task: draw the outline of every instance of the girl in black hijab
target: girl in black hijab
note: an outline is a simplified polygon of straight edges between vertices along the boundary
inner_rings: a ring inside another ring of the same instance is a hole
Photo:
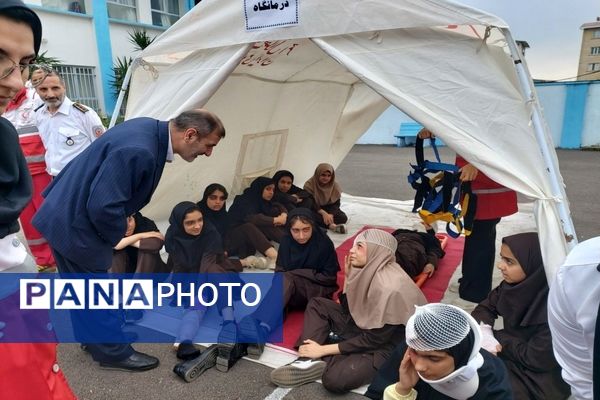
[[[289,170],[279,170],[274,174],[273,179],[275,186],[275,193],[273,199],[273,201],[282,205],[289,211],[297,207],[311,208],[313,204],[310,198],[310,194],[293,184],[294,176]]]
[[[164,237],[160,232],[155,223],[150,219],[138,212],[127,218],[127,230],[124,237],[114,248],[111,268],[109,272],[116,273],[164,273],[169,272],[166,267],[160,256],[160,251],[164,244]]]
[[[223,252],[220,237],[216,229],[210,222],[205,220],[199,207],[193,202],[185,201],[176,205],[172,211],[169,221],[170,225],[165,236],[165,247],[169,255],[167,263],[174,273],[188,273],[192,274],[205,273],[221,273],[226,272],[217,261]],[[206,311],[206,307],[198,305],[187,309],[182,319],[178,336],[179,346],[177,356],[182,359],[192,359],[198,357],[201,353],[193,345],[192,341],[197,332]],[[234,319],[233,308],[226,305],[226,293],[218,293],[217,306],[224,320],[224,324],[233,323]],[[194,280],[184,279],[184,284]],[[182,278],[175,276],[176,280]]]
[[[280,244],[276,265],[276,272],[284,272],[284,303],[294,306],[305,307],[311,297],[322,297],[331,298],[334,292],[338,290],[337,281],[337,274],[340,269],[334,245],[330,238],[318,227],[310,210],[303,208],[298,208],[291,211],[288,217],[287,231]]]
[[[202,198],[197,204],[203,214],[205,219],[211,222],[217,229],[221,237],[225,251],[226,257],[240,257],[239,261],[234,259],[226,258],[223,264],[228,271],[237,272],[241,272],[244,267],[266,267],[267,263],[266,259],[259,260],[254,254],[258,251],[266,256],[274,262],[277,256],[277,252],[271,243],[259,229],[254,224],[247,222],[231,228],[229,222],[229,215],[226,209],[226,201],[228,197],[228,193],[226,189],[223,185],[216,183],[212,183],[206,187]]]
[[[199,273],[210,272],[217,272],[212,265],[216,263],[217,254],[222,253],[222,246],[219,234],[214,226],[209,222],[204,220],[202,213],[197,205],[186,200],[176,205],[172,211],[169,221],[170,225],[165,235],[165,247],[169,255],[167,263],[174,273],[187,272],[195,272]]]
[[[257,177],[251,184],[241,195],[236,196],[229,212],[230,231],[232,232],[246,223],[251,223],[259,229],[267,240],[271,240],[279,243],[286,232],[284,228],[287,217],[287,211],[283,206],[272,201],[275,186],[271,178],[263,177]],[[265,254],[271,259],[273,265],[276,254]]]
[[[274,313],[272,304],[281,301],[284,310],[288,308],[298,308],[304,310],[310,299],[317,297],[331,298],[338,289],[337,280],[337,274],[340,269],[334,245],[330,238],[318,227],[314,219],[314,214],[307,208],[295,208],[289,213],[285,236],[281,239],[275,271],[283,274],[283,294],[281,300],[269,292],[255,313],[251,317],[247,317],[241,321],[242,331],[251,332],[249,342],[263,343],[271,331],[281,322],[279,314]],[[259,358],[265,345],[253,344],[248,346],[248,352],[251,357]]]
[[[534,231],[508,236],[503,239],[500,254],[501,259],[497,267],[502,273],[504,281],[491,292],[486,299],[475,308],[471,315],[478,321],[487,325],[487,331],[491,333],[495,321],[500,315],[504,319],[504,329],[493,330],[493,336],[499,344],[489,350],[497,355],[506,365],[516,400],[525,399],[556,400],[569,398],[570,393],[569,386],[561,379],[561,370],[553,354],[551,335],[547,319],[547,300],[549,289],[544,269],[538,236]]]
[[[216,183],[212,183],[206,187],[201,200],[197,204],[206,220],[210,221],[220,234],[223,239],[228,227],[228,214],[226,208],[225,203],[228,198],[228,193],[226,189],[223,185]]]

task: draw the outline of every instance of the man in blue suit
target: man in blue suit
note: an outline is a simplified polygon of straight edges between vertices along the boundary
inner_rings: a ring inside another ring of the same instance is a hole
[[[137,118],[122,123],[109,130],[67,165],[44,192],[45,201],[33,220],[33,224],[50,243],[60,273],[106,273],[111,265],[113,247],[124,237],[127,227],[127,218],[148,204],[158,184],[166,162],[172,162],[175,153],[189,163],[201,155],[210,156],[213,149],[225,135],[225,129],[217,116],[207,110],[198,109],[184,112],[170,121],[160,121],[148,118]],[[111,344],[90,344],[85,347],[102,367],[135,371],[149,370],[158,366],[158,359],[135,350],[129,345],[120,328],[121,320],[117,313],[102,309],[101,316],[90,317],[90,311],[81,310],[72,312],[73,323],[81,335],[81,329],[85,330],[85,338],[101,334],[103,338],[110,337]]]

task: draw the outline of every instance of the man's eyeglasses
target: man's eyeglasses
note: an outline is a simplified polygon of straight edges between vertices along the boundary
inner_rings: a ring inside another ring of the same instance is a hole
[[[32,82],[33,87],[38,86],[47,76],[52,70],[51,66],[40,64],[18,64],[8,57],[1,52],[0,53],[0,80],[4,79],[8,77],[18,68],[21,74],[27,69],[32,73],[38,71],[40,71]]]

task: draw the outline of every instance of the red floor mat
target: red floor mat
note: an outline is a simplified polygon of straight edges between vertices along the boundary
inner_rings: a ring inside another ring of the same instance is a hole
[[[445,249],[446,255],[440,261],[438,269],[432,277],[426,280],[421,289],[429,302],[437,302],[441,301],[448,286],[451,277],[461,261],[464,245],[464,236],[457,239],[448,238]],[[277,344],[291,350],[302,331],[303,317],[303,311],[292,311],[287,317],[284,323],[283,331],[284,341]],[[390,232],[394,232],[394,228],[378,226],[364,226],[357,234],[343,242],[336,250],[340,265],[343,269],[344,257],[352,247],[355,236],[362,231],[369,228],[378,228]],[[343,286],[344,278],[343,271],[338,272],[338,283],[341,289]]]

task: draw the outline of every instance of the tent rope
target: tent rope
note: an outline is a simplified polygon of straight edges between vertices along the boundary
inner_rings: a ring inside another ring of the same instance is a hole
[[[477,53],[481,52],[480,51],[486,43],[491,34],[491,26],[487,26],[485,30],[485,33],[479,46],[476,52]]]
[[[139,60],[139,65],[146,71],[152,74],[152,79],[157,80],[159,76],[159,72],[158,71],[152,64],[147,62],[142,59]]]

